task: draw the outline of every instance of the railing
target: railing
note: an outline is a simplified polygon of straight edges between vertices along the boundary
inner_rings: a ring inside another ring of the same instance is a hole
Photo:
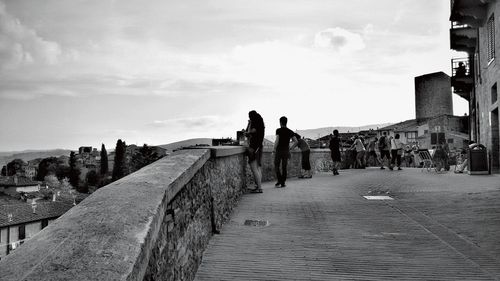
[[[467,58],[456,58],[451,60],[452,73],[452,77],[463,77],[471,75],[471,70],[470,66],[471,66],[469,57],[465,57]]]
[[[452,21],[451,24],[451,29],[456,29],[467,28],[471,28],[471,26],[466,24],[462,24],[458,22],[454,21]]]

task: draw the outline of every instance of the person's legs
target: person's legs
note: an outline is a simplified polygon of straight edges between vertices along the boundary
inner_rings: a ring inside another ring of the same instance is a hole
[[[275,155],[274,164],[276,175],[277,182],[276,185],[280,185],[281,184],[281,180],[282,176],[280,169],[280,165],[281,159],[278,152],[276,152]]]
[[[283,187],[285,186],[285,182],[287,178],[287,169],[288,155],[282,155],[281,164],[282,171],[281,180],[281,186]]]
[[[304,176],[310,178],[308,177],[312,177],[311,167],[310,162],[310,151],[308,150],[302,152],[302,168],[304,171]]]
[[[391,150],[391,163],[390,161],[391,165],[390,164],[389,169],[391,169],[392,170],[396,163],[397,157],[397,150]]]
[[[250,162],[250,167],[255,180],[256,186],[257,189],[261,189],[261,175],[260,168],[256,160]]]
[[[397,157],[396,159],[398,170],[401,170],[401,158],[402,156],[396,153],[397,154],[396,158]]]

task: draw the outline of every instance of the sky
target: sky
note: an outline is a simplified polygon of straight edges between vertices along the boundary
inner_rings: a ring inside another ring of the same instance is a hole
[[[61,148],[76,149],[80,146],[100,147],[101,143],[112,149],[119,138],[130,144],[160,145],[190,138],[205,137],[210,138],[235,137],[237,131],[246,127],[249,110],[257,110],[264,119],[267,135],[273,135],[282,115],[289,117],[288,126],[294,130],[335,126],[359,126],[407,120],[415,117],[414,76],[441,71],[450,74],[450,60],[454,55],[449,48],[449,1],[443,0],[258,0],[254,1],[240,0],[94,0],[0,0],[0,151]],[[466,101],[454,95],[455,115],[463,115],[467,110]]]

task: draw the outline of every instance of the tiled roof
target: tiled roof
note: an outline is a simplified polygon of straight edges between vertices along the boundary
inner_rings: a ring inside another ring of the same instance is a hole
[[[31,179],[25,177],[17,176],[17,184],[15,183],[14,176],[8,176],[6,177],[0,177],[0,186],[6,187],[17,186],[19,187],[24,186],[32,186],[37,185],[41,182],[31,180]]]
[[[0,205],[0,227],[6,227],[4,226],[14,225],[51,218],[59,217],[70,209],[74,205],[70,204],[61,202],[41,201],[37,201],[36,213],[33,213],[32,207],[30,203],[20,202],[17,204],[12,204]],[[9,223],[8,214],[12,214],[12,220]]]

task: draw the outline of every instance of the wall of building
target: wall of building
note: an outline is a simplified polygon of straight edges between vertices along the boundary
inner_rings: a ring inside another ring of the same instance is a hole
[[[8,237],[7,231],[8,233],[8,228],[6,227],[2,228],[0,228],[0,260],[7,255]]]
[[[451,89],[450,84],[450,77],[442,72],[438,72],[415,77],[415,95],[416,117],[418,119],[437,116],[439,115],[446,114],[453,115],[453,106]]]
[[[29,240],[21,247],[0,261],[0,275],[8,280],[30,279],[47,280],[191,280],[194,276],[202,254],[213,232],[218,230],[227,218],[246,186],[246,173],[247,165],[243,147],[220,147],[212,149],[201,149],[181,150],[111,184],[98,190]],[[31,272],[26,272],[25,268],[30,268]]]
[[[485,145],[488,149],[490,154],[493,154],[492,149],[493,144],[492,141],[493,136],[492,132],[495,132],[499,130],[497,121],[496,128],[492,127],[495,123],[492,119],[495,116],[491,114],[496,108],[498,111],[498,101],[493,102],[491,98],[491,92],[494,85],[496,84],[500,87],[500,69],[499,65],[500,53],[500,5],[498,1],[494,1],[489,6],[485,20],[485,25],[479,29],[479,60],[480,78],[476,80],[475,88],[476,92],[477,102],[479,106],[478,110],[479,128],[478,142]],[[487,51],[487,31],[486,22],[493,13],[495,16],[495,53],[496,57],[494,61],[488,64]],[[496,148],[497,152],[496,153],[498,156],[498,148]]]

